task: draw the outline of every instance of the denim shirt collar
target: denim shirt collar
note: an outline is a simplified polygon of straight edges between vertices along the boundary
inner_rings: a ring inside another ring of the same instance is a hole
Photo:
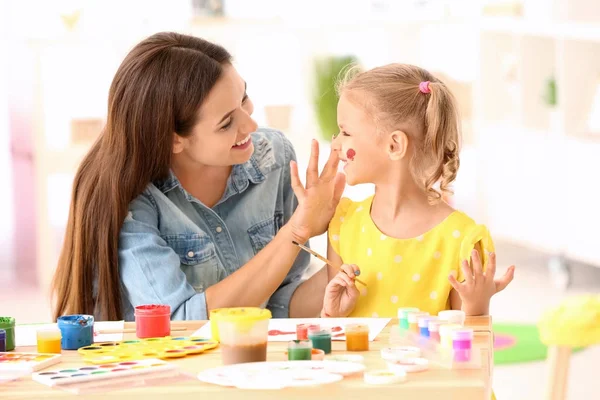
[[[265,174],[261,170],[254,154],[250,158],[246,163],[234,165],[227,183],[227,187],[223,196],[223,201],[235,193],[241,193],[247,189],[249,185],[249,182],[256,184],[263,182],[265,179]],[[154,182],[154,185],[165,194],[177,187],[186,193],[187,196],[190,196],[185,190],[178,179],[175,175],[172,170],[169,170],[169,176],[165,179]]]

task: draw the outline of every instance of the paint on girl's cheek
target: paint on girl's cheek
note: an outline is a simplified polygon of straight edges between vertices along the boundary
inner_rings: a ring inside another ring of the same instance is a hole
[[[356,154],[355,150],[351,149],[348,149],[350,150],[347,150],[347,159],[350,159],[348,160],[353,161]]]

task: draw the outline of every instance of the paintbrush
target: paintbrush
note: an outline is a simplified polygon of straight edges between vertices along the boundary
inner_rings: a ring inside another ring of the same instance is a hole
[[[311,254],[320,260],[333,267],[339,269],[337,270],[341,270],[341,265],[337,264],[336,264],[309,248],[303,245],[302,245],[295,241],[293,241],[293,244],[297,246],[303,250]],[[366,288],[367,284],[366,283],[355,277],[355,281],[365,286]]]
[[[126,329],[115,329],[101,330],[95,332],[98,334],[110,334],[131,333],[136,333],[136,329],[134,328]],[[189,328],[183,327],[172,327],[171,326],[170,331],[185,331]]]

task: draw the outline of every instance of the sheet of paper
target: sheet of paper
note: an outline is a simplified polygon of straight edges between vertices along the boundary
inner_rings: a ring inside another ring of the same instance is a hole
[[[326,327],[332,329],[332,340],[345,340],[344,325],[352,323],[357,323],[369,325],[369,340],[373,341],[392,319],[388,318],[315,318],[313,319],[271,319],[269,323],[269,336],[268,340],[272,342],[285,342],[296,339],[296,325],[301,323],[320,324],[321,327]],[[210,321],[191,335],[193,336],[207,338],[211,337]]]
[[[53,328],[57,329],[57,323],[49,323],[45,324],[35,324],[15,325],[15,338],[16,346],[37,346],[37,341],[36,332],[39,330]],[[96,334],[97,331],[102,330],[124,330],[124,321],[101,321],[94,323],[94,342],[102,342],[123,341],[123,333],[109,334]]]

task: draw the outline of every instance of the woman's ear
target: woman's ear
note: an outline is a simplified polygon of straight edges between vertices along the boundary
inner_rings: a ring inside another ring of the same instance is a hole
[[[397,130],[392,132],[389,136],[388,152],[390,159],[395,161],[404,158],[407,152],[408,146],[408,137],[404,131]]]
[[[173,152],[174,154],[178,154],[182,152],[184,150],[186,142],[186,139],[176,133],[173,133]]]

